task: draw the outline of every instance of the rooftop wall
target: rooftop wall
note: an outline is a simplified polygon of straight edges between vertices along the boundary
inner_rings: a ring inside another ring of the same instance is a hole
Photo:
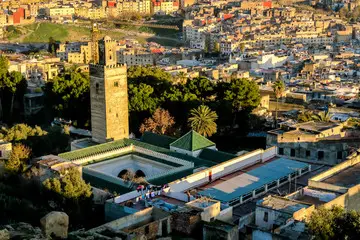
[[[108,228],[115,230],[120,230],[124,228],[128,227],[137,223],[151,219],[152,217],[153,208],[151,207],[137,212],[133,214],[123,217],[105,224],[90,230],[88,231],[91,232],[95,232],[107,229]]]
[[[309,187],[318,188],[320,189],[334,191],[343,193],[347,191],[348,188],[327,183],[321,182],[324,180],[360,162],[360,155],[351,155],[347,158],[351,158],[333,167],[328,170],[321,173],[308,180],[308,183]]]
[[[260,162],[265,162],[270,159],[276,156],[276,147],[272,147],[266,150],[259,149],[248,153],[227,161],[193,174],[170,183],[169,182],[170,191],[178,192],[182,192],[207,183],[216,179],[220,178],[229,174]]]

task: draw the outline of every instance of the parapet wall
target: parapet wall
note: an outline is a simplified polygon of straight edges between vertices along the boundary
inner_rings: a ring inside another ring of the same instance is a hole
[[[170,191],[177,192],[182,192],[207,183],[211,181],[215,180],[232,173],[253,165],[260,162],[265,162],[272,158],[276,156],[277,151],[276,147],[272,147],[265,150],[259,149],[237,157],[214,166],[180,179],[169,183]]]
[[[328,170],[317,175],[308,180],[308,184],[310,188],[311,187],[326,190],[334,191],[342,193],[346,192],[348,188],[331,184],[323,182],[322,181],[356,164],[360,163],[360,155],[356,153],[353,154],[347,157],[349,159],[329,169]]]

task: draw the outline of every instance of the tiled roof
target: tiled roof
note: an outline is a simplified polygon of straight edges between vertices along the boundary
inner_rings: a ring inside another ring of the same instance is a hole
[[[69,160],[73,161],[74,160],[85,157],[92,156],[92,155],[106,152],[120,148],[127,146],[126,142],[123,140],[117,140],[112,142],[100,144],[73,151],[63,153],[58,155],[60,157]]]
[[[170,144],[176,140],[176,138],[164,135],[160,135],[155,133],[149,132],[144,132],[144,133],[141,138],[141,141],[147,143],[160,147],[167,148],[169,148]]]
[[[194,151],[206,148],[214,145],[216,144],[209,140],[198,133],[192,130],[172,143],[171,142],[170,146],[189,151]]]

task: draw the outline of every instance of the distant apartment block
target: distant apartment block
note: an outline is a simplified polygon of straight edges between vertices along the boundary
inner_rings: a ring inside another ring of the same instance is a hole
[[[358,144],[358,139],[352,137],[350,133],[346,131],[343,124],[339,124],[330,122],[317,122],[312,121],[308,122],[300,123],[290,126],[284,126],[278,129],[269,131],[267,135],[267,146],[277,146],[279,155],[315,161],[324,162],[330,164],[336,164],[345,160],[352,148],[352,146]]]

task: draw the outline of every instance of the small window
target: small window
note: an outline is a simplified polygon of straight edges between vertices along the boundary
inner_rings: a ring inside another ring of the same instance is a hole
[[[310,151],[308,150],[306,150],[306,157],[310,157]]]
[[[263,217],[264,222],[268,222],[268,212],[264,212],[264,219]]]
[[[337,159],[341,160],[342,158],[342,154],[343,156],[342,151],[338,151],[337,154]]]
[[[114,87],[118,87],[119,85],[117,81],[115,82],[114,83]]]
[[[99,83],[96,83],[96,94],[99,94]]]
[[[322,160],[324,157],[324,151],[318,151],[318,160]]]
[[[291,157],[295,157],[295,149],[291,149],[290,155]]]
[[[278,153],[280,155],[284,155],[284,148],[279,148]]]
[[[145,234],[149,234],[150,230],[149,232],[149,226],[145,226],[145,230],[144,228]]]

